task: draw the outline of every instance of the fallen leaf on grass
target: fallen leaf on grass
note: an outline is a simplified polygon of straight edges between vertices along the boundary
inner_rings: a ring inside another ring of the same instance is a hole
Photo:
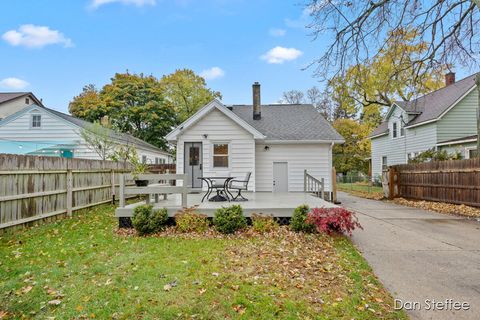
[[[169,291],[173,288],[172,287],[170,284],[166,284],[166,286],[165,284],[163,288],[164,290],[165,291]]]
[[[0,309],[0,319],[3,319],[7,317],[8,316],[8,312],[4,311],[1,311]]]
[[[208,290],[204,288],[203,288],[199,290],[199,294],[202,295]]]
[[[23,287],[21,290],[22,293],[25,294],[29,292],[33,289],[33,286],[25,286],[27,287]]]
[[[61,304],[61,300],[57,299],[52,300],[48,301],[48,304],[51,305],[59,305]]]
[[[233,310],[236,312],[240,314],[244,314],[246,310],[246,309],[242,304],[241,306],[240,304],[235,306],[234,305]]]

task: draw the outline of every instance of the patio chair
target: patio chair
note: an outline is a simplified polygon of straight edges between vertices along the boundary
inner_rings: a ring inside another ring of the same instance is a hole
[[[241,193],[242,191],[246,191],[248,190],[248,186],[249,180],[251,176],[251,172],[247,172],[246,176],[245,176],[244,180],[231,180],[228,187],[229,190],[237,190],[237,194],[233,197],[232,201],[248,201],[248,199],[244,197]]]

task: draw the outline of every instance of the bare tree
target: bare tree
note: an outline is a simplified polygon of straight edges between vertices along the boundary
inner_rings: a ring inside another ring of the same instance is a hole
[[[110,129],[103,127],[100,123],[96,122],[81,130],[80,135],[81,137],[89,147],[97,153],[102,160],[106,160],[111,158],[114,153],[116,146],[116,144],[112,138],[112,132]]]
[[[292,90],[284,92],[283,93],[281,103],[290,104],[299,104],[304,103],[304,93],[298,90]]]
[[[427,43],[426,50],[411,62],[412,76],[415,80],[440,65],[452,66],[458,64],[470,67],[477,67],[480,60],[480,0],[438,0],[434,1],[420,0],[409,1],[399,0],[356,1],[346,0],[308,0],[307,5],[312,21],[308,27],[312,29],[312,35],[316,38],[324,34],[332,34],[332,39],[324,54],[311,64],[317,66],[315,74],[325,80],[344,73],[351,65],[364,64],[379,53],[388,41],[390,31],[400,28],[414,28],[417,32],[417,41]],[[396,72],[402,72],[400,67]]]
[[[329,95],[327,91],[320,91],[318,87],[315,86],[309,89],[308,89],[306,93],[308,102],[312,104],[316,108],[318,112],[320,112],[325,119],[331,120],[332,116],[333,106],[333,102]]]

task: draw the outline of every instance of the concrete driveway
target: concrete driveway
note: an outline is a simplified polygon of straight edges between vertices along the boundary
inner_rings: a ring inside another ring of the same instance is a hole
[[[384,202],[359,198],[340,192],[338,197],[344,207],[356,212],[364,230],[355,231],[352,239],[383,283],[393,296],[404,303],[413,302],[404,306],[416,310],[407,311],[412,319],[480,319],[480,223],[477,221],[391,204]],[[432,311],[432,300],[446,302],[446,298],[459,302],[468,302],[471,308],[467,311],[441,310]],[[425,302],[428,298],[431,302]]]

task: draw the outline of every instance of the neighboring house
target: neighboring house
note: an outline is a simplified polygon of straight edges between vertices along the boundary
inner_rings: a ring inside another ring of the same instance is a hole
[[[448,73],[446,77],[446,86],[412,101],[395,102],[389,109],[381,125],[374,130],[370,136],[372,147],[372,177],[378,177],[387,166],[406,163],[421,152],[433,148],[440,150],[446,150],[451,153],[460,152],[463,158],[471,158],[476,154],[477,126],[476,114],[478,107],[478,95],[475,83],[475,74],[455,82],[455,73]]]
[[[9,116],[23,109],[28,106],[35,104],[43,107],[42,101],[38,99],[30,92],[0,92],[0,120]]]
[[[95,151],[87,145],[80,135],[82,130],[89,127],[91,123],[43,106],[31,105],[22,109],[0,121],[0,153],[8,153],[53,156],[71,158],[102,159]],[[110,130],[112,139],[115,143],[135,146],[139,157],[143,162],[151,164],[172,163],[172,155],[148,143],[127,134],[115,132]]]
[[[219,100],[214,100],[205,106],[166,136],[167,140],[177,144],[176,172],[188,174],[189,185],[195,188],[202,188],[202,181],[197,177],[208,176],[230,176],[242,180],[248,172],[252,173],[248,189],[252,191],[283,192],[304,190],[304,169],[318,179],[325,178],[325,191],[331,191],[332,161],[332,148],[335,143],[344,143],[343,139],[312,105],[260,105],[260,85],[256,82],[253,86],[253,106],[247,105],[224,106]]]

